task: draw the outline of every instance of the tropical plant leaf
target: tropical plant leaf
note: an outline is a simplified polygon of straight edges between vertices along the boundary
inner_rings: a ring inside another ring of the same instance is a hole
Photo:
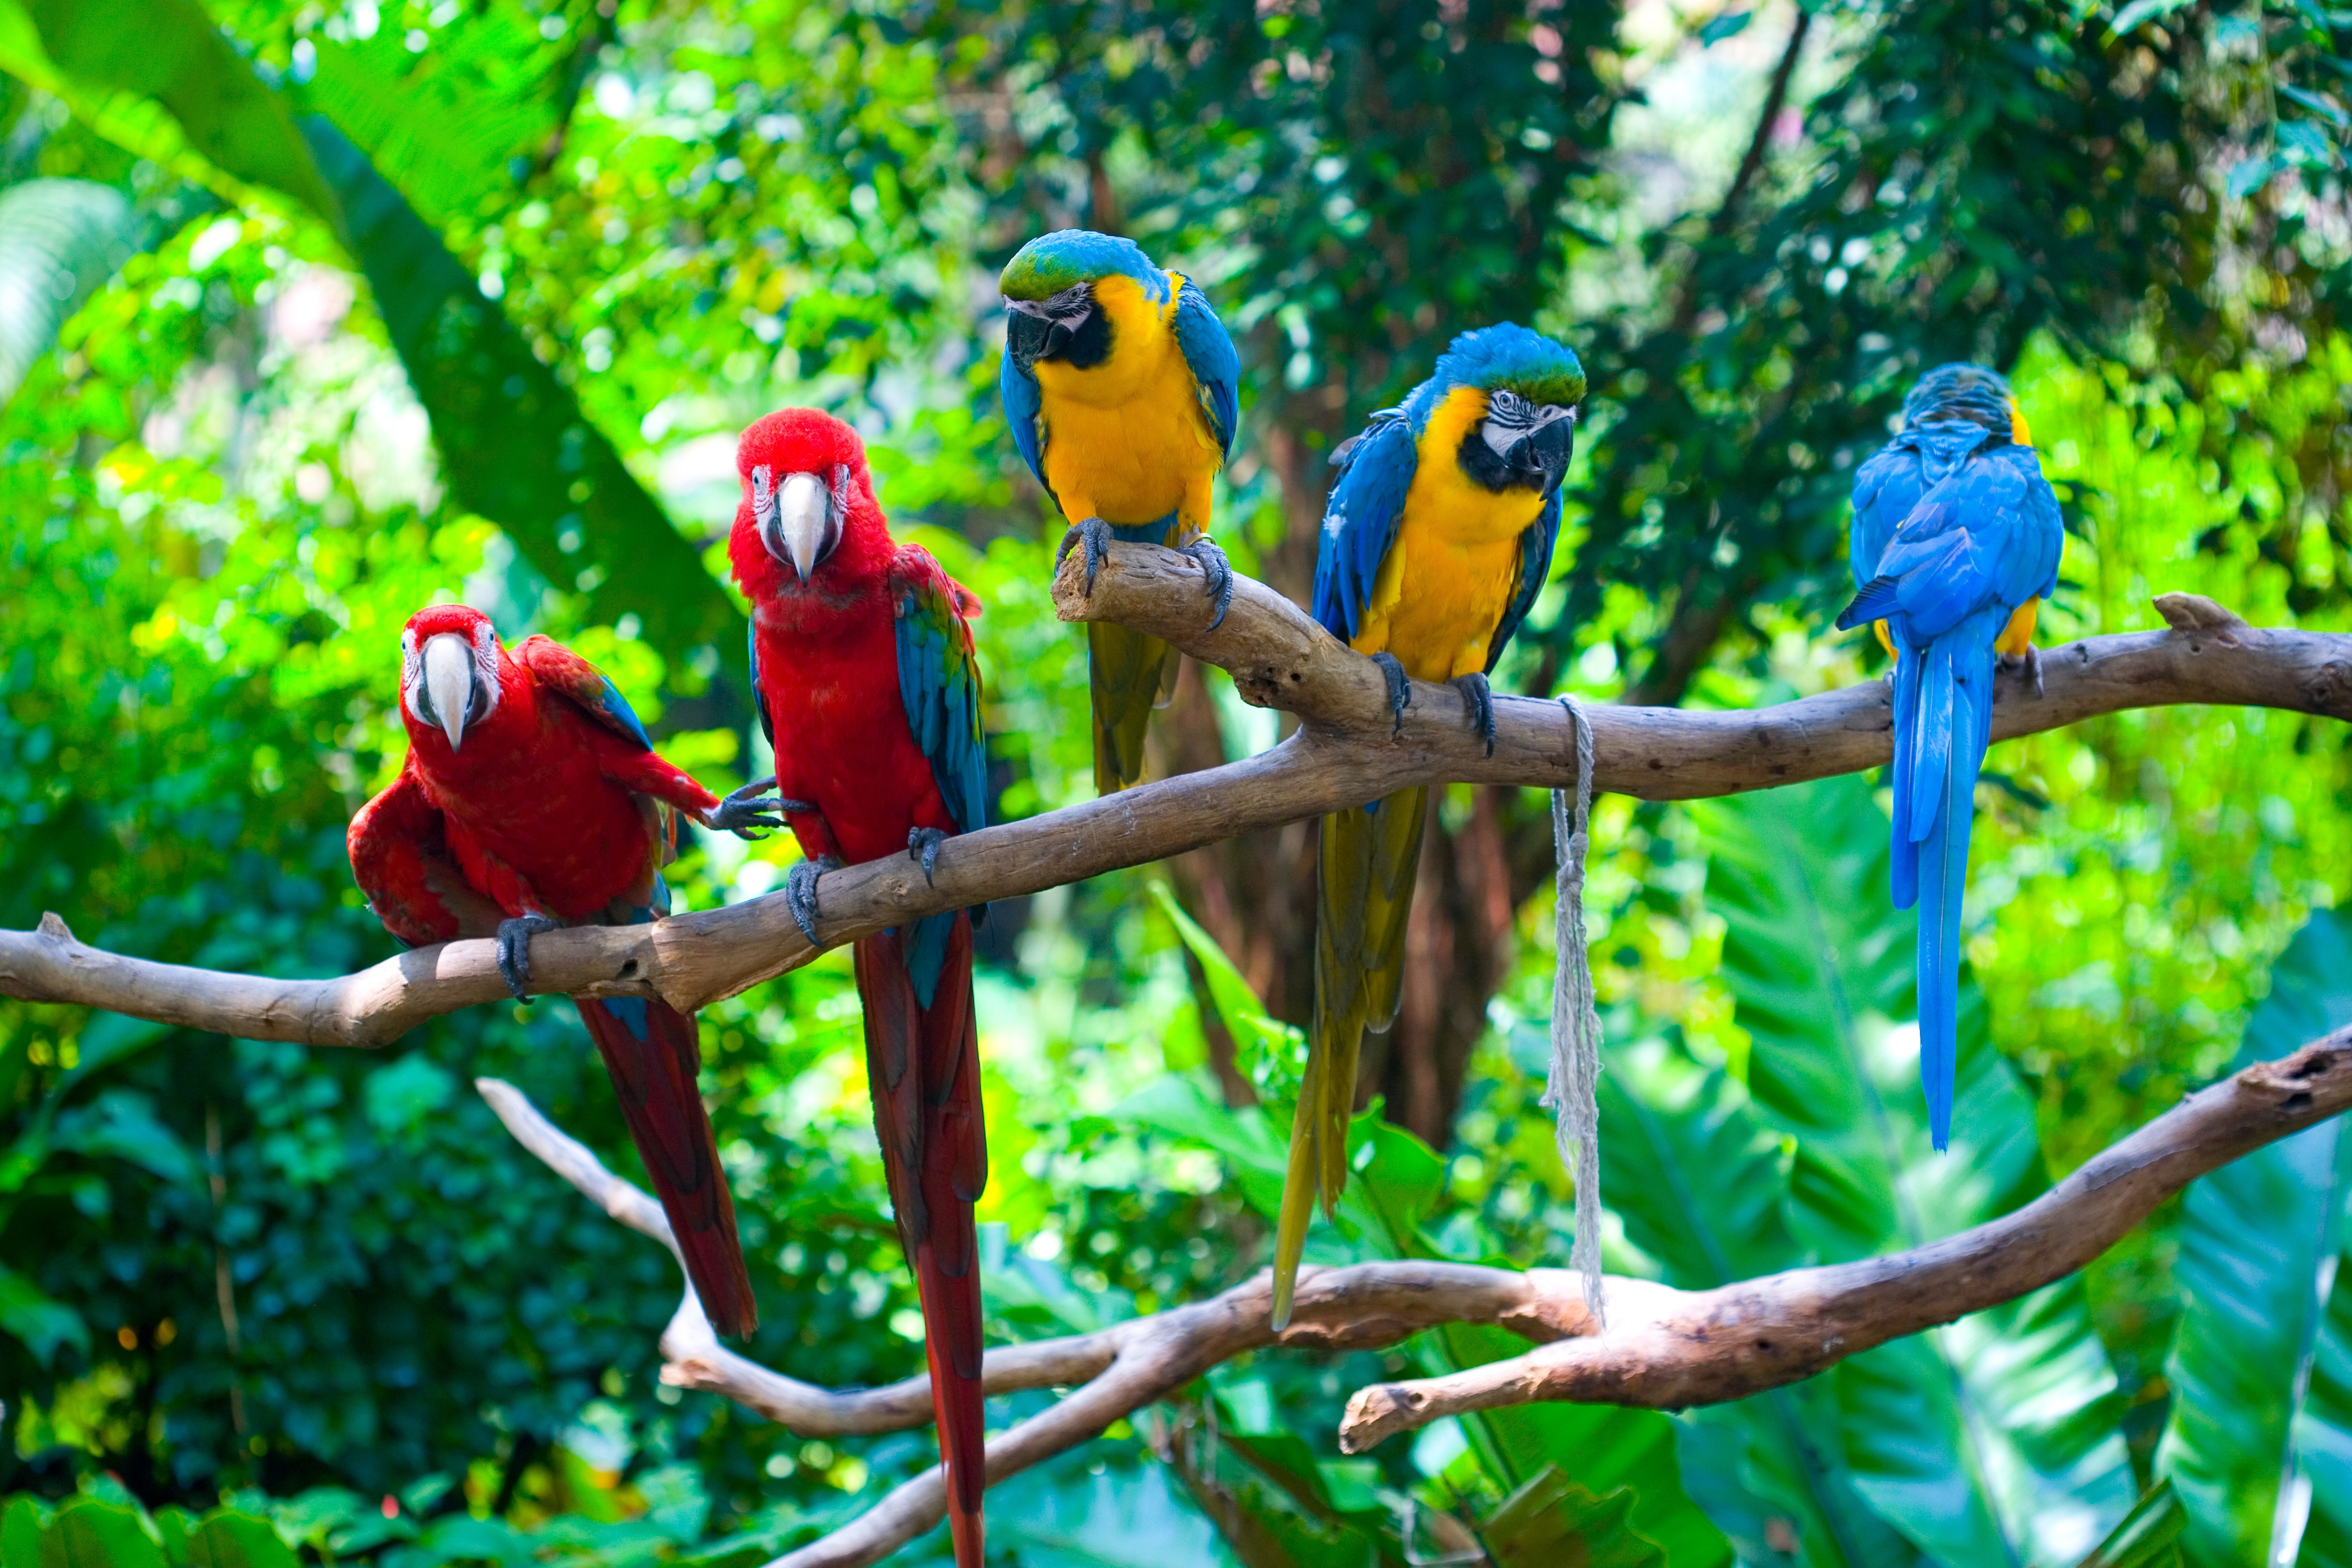
[[[2352,1513],[2352,1487],[2341,1457],[2352,1443],[2352,1383],[2346,1378],[2351,1310],[2344,1297],[2344,1152],[2341,1121],[2331,1121],[2257,1151],[2198,1180],[2187,1192],[2177,1274],[2185,1300],[2167,1372],[2175,1398],[2157,1457],[2158,1472],[2172,1481],[2187,1514],[2182,1553],[2196,1565],[2289,1561],[2308,1517],[2315,1553],[2338,1561]],[[2352,915],[2316,910],[2272,968],[2270,993],[2250,1019],[2236,1065],[2277,1058],[2352,1019]]]
[[[1667,1284],[1704,1289],[1800,1264],[1805,1256],[1787,1224],[1790,1142],[1756,1115],[1744,1089],[1719,1069],[1706,1068],[1654,1037],[1611,1052],[1599,1091],[1612,1207],[1625,1226],[1627,1239],[1661,1265]],[[1818,1381],[1739,1402],[1690,1412],[1678,1424],[1679,1469],[1685,1490],[1748,1561],[1765,1563],[1801,1547],[1806,1562],[1820,1564],[1898,1564],[1917,1561],[1908,1544],[1874,1514],[1853,1489],[1838,1441],[1838,1412],[1828,1385]]]
[[[1583,1487],[1610,1495],[1630,1488],[1635,1529],[1667,1551],[1677,1568],[1708,1568],[1730,1560],[1733,1547],[1685,1492],[1678,1479],[1673,1422],[1658,1412],[1602,1405],[1545,1405],[1475,1414],[1461,1423],[1493,1495],[1509,1494],[1553,1465],[1562,1466]],[[1365,1258],[1444,1257],[1422,1225],[1444,1191],[1445,1162],[1417,1136],[1386,1121],[1375,1107],[1355,1117],[1349,1133],[1351,1179],[1341,1195],[1337,1226],[1318,1226],[1310,1233],[1309,1261],[1328,1264]],[[1217,1100],[1204,1075],[1160,1079],[1115,1109],[1108,1120],[1154,1128],[1219,1152],[1245,1199],[1268,1220],[1276,1215],[1286,1167],[1286,1144],[1265,1107],[1229,1110]],[[1300,1047],[1299,1031],[1270,1016],[1231,960],[1160,886],[1154,894],[1208,975],[1213,1001],[1236,1044],[1261,1051],[1260,1085],[1297,1083],[1289,1055]],[[1454,1324],[1411,1342],[1424,1372],[1436,1374],[1525,1352],[1525,1342],[1500,1329]],[[1517,1267],[1515,1259],[1486,1258],[1496,1266]]]
[[[2076,1568],[2177,1568],[2179,1559],[2179,1537],[2188,1522],[2186,1512],[2169,1481],[2160,1481],[2142,1496],[2130,1512]]]
[[[1553,1568],[1561,1563],[1585,1564],[1591,1568],[1665,1568],[1669,1557],[1655,1544],[1643,1538],[1629,1522],[1636,1499],[1632,1489],[1621,1488],[1601,1497],[1569,1479],[1555,1464],[1538,1472],[1507,1498],[1482,1525],[1481,1533],[1495,1568]]]
[[[11,397],[35,363],[54,345],[58,330],[88,297],[135,249],[139,226],[128,198],[109,185],[76,179],[34,179],[0,192],[0,405]]]
[[[2031,1101],[1990,1042],[1980,997],[1964,989],[1951,1152],[1932,1151],[1916,1077],[1913,983],[1913,921],[1891,908],[1886,823],[1861,780],[1842,779],[1739,798],[1698,810],[1709,854],[1706,903],[1727,921],[1722,970],[1750,1041],[1748,1080],[1759,1114],[1797,1141],[1790,1189],[1790,1229],[1815,1257],[1837,1262],[1917,1245],[2008,1212],[2046,1186]],[[1832,1373],[1844,1458],[1856,1490],[1923,1553],[1943,1562],[2072,1563],[2128,1511],[2135,1490],[2116,1418],[2115,1376],[2093,1331],[2079,1279],[1850,1359]]]
[[[38,1568],[40,1536],[51,1519],[51,1510],[32,1496],[21,1493],[7,1499],[4,1511],[0,1511],[0,1568]]]
[[[85,1495],[63,1505],[38,1535],[39,1568],[166,1568],[162,1548],[136,1508]]]
[[[703,644],[730,654],[742,645],[743,619],[656,503],[628,471],[615,450],[435,233],[354,145],[324,118],[310,115],[300,127],[346,216],[354,246],[394,345],[430,417],[452,492],[462,505],[497,521],[530,562],[560,586],[584,594],[593,617],[611,623],[633,614],[649,642],[672,654]]]
[[[335,225],[334,201],[297,137],[289,108],[236,52],[195,0],[5,0],[33,23],[42,51],[56,70],[98,92],[152,100],[174,117],[191,150],[240,182],[276,190]]]
[[[144,155],[192,150],[231,178],[218,184],[234,197],[257,185],[286,194],[329,224],[364,271],[413,387],[428,412],[452,498],[505,530],[525,559],[558,587],[584,595],[593,618],[614,624],[632,615],[647,642],[675,658],[704,646],[730,654],[742,644],[744,620],[687,542],[562,384],[411,205],[343,132],[318,114],[296,123],[284,100],[265,85],[192,0],[147,6],[131,0],[0,0],[0,65],[34,81],[76,88],[76,100],[110,117],[92,125]],[[387,150],[431,158],[429,142],[393,134],[353,86],[366,72],[351,58],[324,98],[383,136]],[[184,142],[156,146],[137,104],[148,100],[168,109]],[[455,68],[435,81],[451,91],[464,73]],[[445,111],[456,121],[471,112],[458,106]]]
[[[428,221],[440,226],[479,210],[487,195],[513,189],[558,123],[557,90],[570,47],[549,44],[520,6],[474,7],[435,33],[431,47],[412,53],[394,26],[379,26],[367,40],[316,39],[316,71],[293,95],[299,103],[329,118],[385,173]]]
[[[68,1345],[86,1354],[89,1341],[88,1326],[75,1310],[48,1297],[23,1275],[0,1267],[0,1331],[20,1341],[41,1364],[47,1365],[58,1348]]]
[[[1020,1563],[1036,1568],[1149,1568],[1177,1562],[1212,1565],[1231,1562],[1209,1520],[1173,1484],[1167,1469],[1155,1464],[1088,1473],[1083,1468],[1029,1471],[990,1492],[990,1539],[1015,1548]]]

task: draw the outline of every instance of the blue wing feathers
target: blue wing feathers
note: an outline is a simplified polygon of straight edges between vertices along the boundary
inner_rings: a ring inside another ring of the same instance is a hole
[[[617,729],[645,750],[652,751],[652,742],[641,721],[608,676],[604,679],[600,706]]]
[[[1491,675],[1512,638],[1531,611],[1547,580],[1562,516],[1561,496],[1556,490],[1547,500],[1534,522],[1522,535],[1517,581],[1511,602],[1489,646],[1486,671]]]
[[[935,783],[959,833],[986,826],[986,767],[978,668],[951,585],[935,562],[911,548],[900,555],[895,627],[900,695],[912,736],[929,764]],[[907,963],[919,1005],[931,1007],[943,970],[957,914],[951,912],[916,921],[906,943]]]
[[[1039,484],[1052,492],[1042,468],[1043,447],[1041,436],[1042,393],[1032,373],[1021,367],[1010,353],[1001,355],[1000,389],[1003,409],[1018,451]]]
[[[1997,637],[2014,609],[2053,591],[2063,542],[2058,504],[2032,448],[2000,444],[1979,425],[1930,423],[1907,431],[1864,466],[1856,482],[1853,564],[1859,591],[1837,624],[1843,628],[1883,618],[1900,656],[1894,676],[1894,894],[1898,907],[1918,904],[1917,980],[1922,1079],[1935,1147],[1948,1146],[1952,1115],[1961,913],[1976,785],[1990,741]]]
[[[1237,353],[1229,334],[1202,289],[1187,279],[1178,291],[1173,327],[1178,344],[1195,380],[1204,412],[1208,415],[1225,456],[1230,457],[1238,430],[1238,393],[1241,372]]]
[[[1313,595],[1313,611],[1318,622],[1343,641],[1353,639],[1371,600],[1381,565],[1396,536],[1419,458],[1410,421],[1392,417],[1368,429],[1347,454],[1327,507]]]

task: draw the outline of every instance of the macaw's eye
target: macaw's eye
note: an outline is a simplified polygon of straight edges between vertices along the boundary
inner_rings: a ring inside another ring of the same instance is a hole
[[[1528,428],[1535,421],[1535,410],[1525,397],[1508,391],[1497,391],[1490,395],[1487,416],[1489,420],[1519,429]]]

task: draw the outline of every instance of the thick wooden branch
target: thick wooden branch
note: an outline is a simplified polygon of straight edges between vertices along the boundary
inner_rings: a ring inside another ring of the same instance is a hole
[[[1797,1269],[1705,1291],[1680,1291],[1647,1280],[1612,1279],[1610,1326],[1596,1334],[1574,1274],[1402,1260],[1303,1272],[1291,1327],[1276,1334],[1265,1274],[1213,1298],[1088,1334],[989,1350],[982,1369],[990,1394],[1079,1384],[1076,1392],[987,1444],[991,1484],[1090,1438],[1234,1356],[1259,1347],[1376,1348],[1443,1322],[1497,1324],[1538,1343],[1528,1353],[1444,1376],[1365,1388],[1352,1398],[1339,1431],[1341,1447],[1352,1453],[1447,1415],[1549,1399],[1676,1409],[1745,1397],[1819,1373],[1852,1354],[2025,1295],[2085,1265],[2197,1176],[2352,1108],[2352,1027],[2208,1088],[2101,1153],[2033,1202],[2001,1218],[1909,1251],[1851,1264]],[[919,1426],[930,1418],[924,1378],[844,1394],[786,1378],[719,1346],[690,1290],[662,1340],[665,1382],[720,1394],[807,1435],[869,1433]],[[667,1225],[656,1205],[546,1121],[509,1086],[481,1079],[482,1091],[520,1141],[621,1222],[667,1243]],[[934,1528],[944,1515],[943,1488],[936,1468],[899,1486],[851,1524],[781,1559],[770,1568],[860,1568]]]
[[[1564,711],[1555,701],[1497,697],[1496,749],[1487,756],[1454,688],[1415,682],[1401,722],[1389,717],[1381,676],[1271,589],[1240,578],[1227,621],[1213,633],[1197,565],[1155,546],[1116,544],[1089,597],[1075,554],[1055,584],[1065,618],[1111,620],[1151,633],[1230,671],[1245,700],[1297,713],[1302,729],[1265,754],[954,838],[942,847],[931,883],[913,861],[895,857],[825,875],[819,884],[824,943],[835,946],[932,912],[1027,894],[1366,801],[1412,784],[1454,781],[1554,787],[1574,784],[1574,752]],[[35,932],[0,931],[0,993],[33,1001],[79,1003],[225,1035],[363,1048],[386,1044],[430,1017],[507,995],[487,940],[422,948],[336,980],[269,979],[153,963],[87,948],[52,916]],[[2172,629],[2083,639],[2045,654],[2046,691],[2004,677],[1993,712],[1996,739],[2037,732],[2126,709],[2188,703],[2259,706],[2352,719],[2352,636],[2253,628],[2207,599],[2170,594],[2157,600]],[[1891,721],[1887,684],[1876,681],[1749,711],[1594,706],[1595,788],[1659,800],[1717,796],[1866,769],[1889,760]],[[805,963],[815,955],[779,894],[640,926],[551,931],[532,941],[533,989],[541,993],[653,995],[690,1011]]]

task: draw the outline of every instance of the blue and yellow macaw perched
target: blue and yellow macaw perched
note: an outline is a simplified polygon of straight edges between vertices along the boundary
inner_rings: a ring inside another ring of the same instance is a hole
[[[1005,267],[999,282],[1009,317],[1000,386],[1005,414],[1024,460],[1072,524],[1056,559],[1084,542],[1089,591],[1110,539],[1174,545],[1201,563],[1221,622],[1232,595],[1232,575],[1223,552],[1208,538],[1213,478],[1231,450],[1238,424],[1239,363],[1233,342],[1206,298],[1184,275],[1159,268],[1131,240],[1066,229],[1030,240]],[[1115,625],[1088,625],[1096,781],[1105,795],[1140,780],[1149,715],[1172,694],[1178,656],[1171,645]]]
[[[2053,592],[2063,544],[2060,508],[2004,380],[1981,367],[1956,363],[1924,375],[1905,403],[1905,430],[1861,468],[1855,483],[1851,565],[1859,592],[1836,623],[1842,630],[1873,622],[1894,654],[1894,896],[1898,908],[1921,903],[1916,957],[1922,1081],[1936,1149],[1948,1142],[1954,1090],[1959,926],[1976,784],[1989,742],[1997,669],[2014,660],[2041,689],[2040,658],[2032,640],[2039,603]]]
[[[1574,353],[1532,331],[1507,323],[1458,336],[1428,379],[1333,454],[1340,471],[1326,508],[1314,589],[1314,614],[1326,628],[1381,665],[1400,724],[1410,678],[1457,684],[1491,752],[1495,725],[1487,678],[1545,583],[1561,517],[1560,493],[1585,378]],[[1428,795],[1418,786],[1322,819],[1319,843],[1315,1013],[1276,1237],[1273,1321],[1286,1324],[1307,1228],[1318,1199],[1330,1215],[1347,1179],[1346,1145],[1362,1036],[1391,1026],[1400,1003],[1406,931]]]

